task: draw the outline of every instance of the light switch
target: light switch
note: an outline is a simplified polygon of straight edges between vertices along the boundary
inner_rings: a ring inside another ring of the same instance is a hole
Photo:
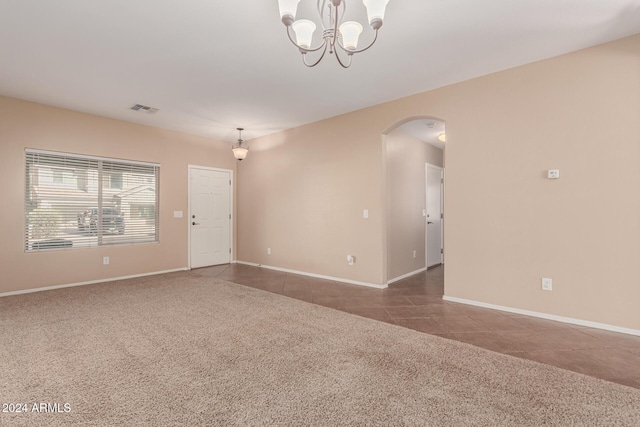
[[[366,208],[364,211],[363,209],[363,218],[367,219],[368,217],[369,219],[369,212]]]

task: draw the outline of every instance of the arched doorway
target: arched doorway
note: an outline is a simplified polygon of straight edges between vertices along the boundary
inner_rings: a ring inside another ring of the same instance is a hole
[[[382,139],[385,218],[384,272],[387,284],[392,283],[422,272],[428,268],[440,265],[444,260],[444,169],[445,161],[444,148],[446,137],[444,120],[428,116],[417,116],[408,118],[398,122],[385,131]]]

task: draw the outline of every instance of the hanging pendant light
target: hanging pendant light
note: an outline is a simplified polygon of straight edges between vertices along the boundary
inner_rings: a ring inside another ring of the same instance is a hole
[[[245,129],[241,128],[236,128],[239,132],[239,137],[237,142],[233,144],[232,145],[232,150],[235,158],[239,161],[241,161],[246,158],[248,151],[248,147],[244,146],[242,146],[243,141],[242,139],[241,132]]]

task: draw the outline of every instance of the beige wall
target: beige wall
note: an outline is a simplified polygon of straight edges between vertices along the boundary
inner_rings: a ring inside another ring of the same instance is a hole
[[[364,282],[379,284],[382,274],[380,255],[383,228],[381,206],[382,183],[380,173],[382,159],[380,150],[373,150],[368,145],[373,139],[380,146],[380,135],[361,127],[354,127],[346,115],[250,141],[249,157],[238,166],[238,260]],[[356,255],[355,266],[347,265],[346,255]],[[369,209],[369,219],[363,219],[363,209]],[[272,248],[272,254],[267,256],[267,248]]]
[[[443,150],[419,140],[399,130],[390,131],[385,140],[386,174],[387,190],[387,276],[390,280],[426,267],[425,236],[425,218],[421,213],[426,208],[426,188],[425,163],[443,167]],[[414,249],[416,253],[416,258],[412,258]]]
[[[445,291],[449,296],[597,322],[640,330],[640,111],[640,35],[442,88],[251,141],[253,161],[242,164],[239,172],[238,259],[356,280],[383,283],[386,277],[384,167],[381,135],[400,121],[413,116],[433,116],[447,121],[445,224],[445,245],[447,252]],[[540,279],[544,276],[554,279],[554,291],[541,292]],[[546,169],[560,168],[560,180],[544,179]],[[347,266],[344,258],[349,252],[359,257],[355,267]],[[370,220],[361,219],[364,208],[370,209]],[[266,256],[267,246],[274,247],[274,255]]]
[[[0,97],[0,179],[3,183],[3,207],[0,211],[0,270],[0,293],[19,290],[111,278],[187,267],[188,163],[235,170],[235,163],[228,144],[205,138],[80,113],[4,97]],[[32,253],[24,253],[24,202],[25,148],[42,149],[160,163],[160,244],[131,245]],[[173,219],[173,210],[182,210],[185,218]],[[102,265],[102,256],[110,256],[110,265]]]

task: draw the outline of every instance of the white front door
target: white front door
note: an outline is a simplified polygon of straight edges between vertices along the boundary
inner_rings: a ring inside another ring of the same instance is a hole
[[[189,210],[190,248],[190,267],[193,268],[230,263],[231,259],[231,171],[210,169],[190,166],[189,170],[190,180]]]
[[[442,263],[443,252],[442,235],[442,169],[438,167],[426,164],[426,209],[427,213],[426,238],[426,265],[428,268]]]

